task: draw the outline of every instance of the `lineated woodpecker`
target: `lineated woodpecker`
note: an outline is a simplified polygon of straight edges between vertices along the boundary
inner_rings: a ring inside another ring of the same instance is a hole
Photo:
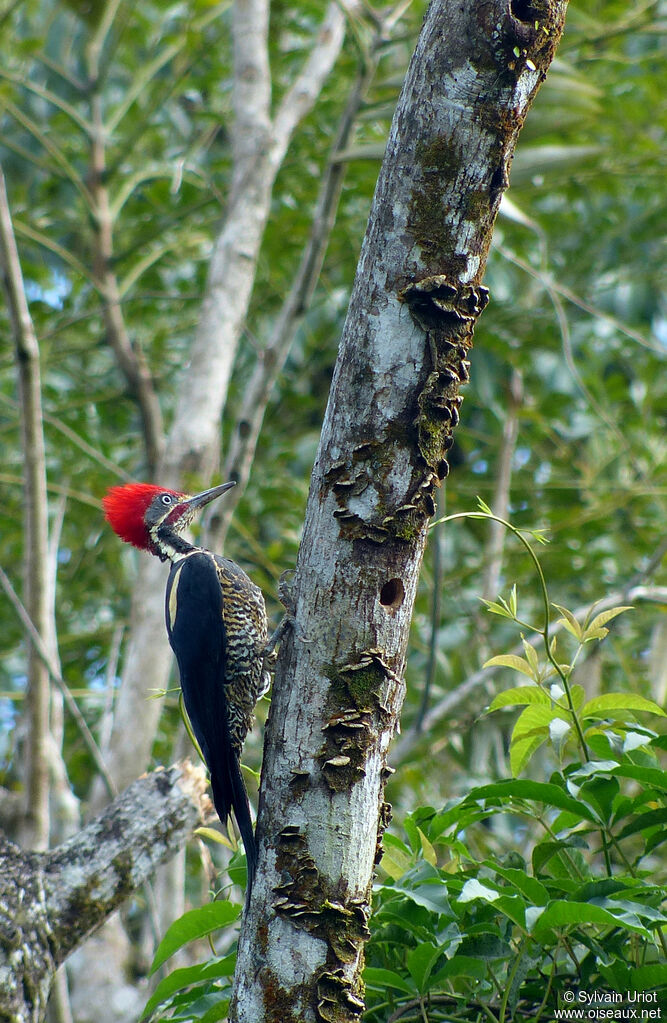
[[[171,562],[166,592],[165,614],[169,641],[177,659],[184,705],[210,773],[214,804],[223,825],[233,809],[245,847],[248,867],[248,898],[251,892],[257,857],[248,800],[240,768],[240,756],[245,737],[252,724],[255,703],[270,684],[264,657],[267,646],[267,618],[262,592],[234,562],[189,542],[180,534],[199,510],[236,484],[232,481],[192,496],[151,484],[133,483],[111,488],[102,501],[108,522],[122,540]]]

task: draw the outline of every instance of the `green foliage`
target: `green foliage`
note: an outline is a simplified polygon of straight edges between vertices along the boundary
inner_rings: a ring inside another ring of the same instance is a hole
[[[145,1007],[142,1018],[155,1018],[184,1021],[193,1019],[210,1021],[225,1018],[228,1002],[225,993],[229,991],[237,955],[233,952],[225,956],[214,956],[202,963],[176,969],[161,979]],[[207,937],[235,922],[240,915],[240,907],[227,901],[214,901],[186,913],[172,924],[157,948],[150,971],[154,973],[176,953],[189,943]]]
[[[375,924],[367,958],[368,1019],[478,1021],[482,1016],[502,1023],[514,1019],[549,1020],[582,992],[610,992],[625,1000],[632,991],[650,991],[657,1002],[667,997],[667,892],[664,866],[655,850],[667,839],[667,772],[660,763],[666,740],[643,724],[643,714],[666,717],[660,705],[632,691],[611,692],[587,699],[584,687],[573,681],[575,665],[586,644],[604,641],[610,624],[630,607],[620,606],[579,616],[550,601],[542,566],[524,532],[493,515],[482,503],[482,511],[469,514],[497,521],[519,539],[530,555],[541,588],[542,625],[522,620],[516,584],[506,598],[486,602],[487,610],[534,634],[543,654],[522,635],[524,656],[507,652],[489,658],[484,666],[508,668],[531,682],[496,694],[486,713],[522,707],[510,737],[509,760],[514,777],[477,786],[439,810],[422,806],[402,822],[406,840],[387,834],[381,868],[385,880],[376,885]],[[536,754],[547,743],[558,766],[545,781],[515,777],[537,761]],[[559,626],[575,643],[566,663],[560,663],[554,629]],[[434,523],[466,519],[463,512]],[[562,616],[552,625],[551,607]]]
[[[667,837],[667,773],[659,762],[664,740],[637,722],[636,713],[664,714],[657,705],[632,693],[607,694],[585,702],[573,699],[574,709],[557,696],[532,659],[500,655],[489,661],[532,676],[535,683],[498,694],[488,711],[526,705],[513,730],[512,745],[523,752],[515,767],[522,770],[542,743],[550,740],[560,763],[547,781],[509,779],[476,787],[441,810],[424,806],[404,819],[404,839],[388,834],[381,869],[385,879],[376,886],[373,935],[368,949],[365,975],[369,1021],[399,1019],[463,1021],[554,1018],[555,1011],[567,1007],[572,992],[611,992],[625,999],[629,991],[650,991],[659,1005],[667,997],[665,872],[659,870],[655,850]],[[586,745],[568,744],[554,724],[563,722],[573,736],[575,718]],[[580,628],[581,644],[601,629],[602,614]],[[519,853],[510,836],[522,835]]]

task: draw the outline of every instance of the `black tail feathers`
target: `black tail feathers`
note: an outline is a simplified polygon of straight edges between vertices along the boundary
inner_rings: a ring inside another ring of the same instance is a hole
[[[244,846],[247,862],[246,906],[249,902],[257,864],[257,851],[253,829],[249,803],[242,775],[239,761],[232,749],[228,747],[226,770],[222,778],[211,772],[211,782],[214,804],[220,819],[225,826],[231,808],[233,809]]]

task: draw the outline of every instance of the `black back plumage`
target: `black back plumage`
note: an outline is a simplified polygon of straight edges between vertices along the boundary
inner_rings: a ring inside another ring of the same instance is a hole
[[[257,855],[248,800],[240,768],[241,749],[252,720],[255,703],[268,681],[264,672],[262,653],[267,641],[266,613],[261,592],[237,565],[208,551],[196,548],[172,564],[166,591],[166,622],[170,643],[177,659],[185,708],[210,773],[215,808],[224,825],[233,809],[244,844],[248,866],[248,896],[251,890]]]

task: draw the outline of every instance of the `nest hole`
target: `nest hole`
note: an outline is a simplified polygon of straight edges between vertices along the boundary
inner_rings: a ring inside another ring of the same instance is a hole
[[[540,12],[537,4],[528,0],[511,0],[510,6],[511,14],[518,20],[525,23],[534,22],[540,18]]]
[[[390,578],[382,587],[380,593],[380,604],[388,611],[395,611],[402,605],[405,595],[405,591],[403,583],[400,578]]]

